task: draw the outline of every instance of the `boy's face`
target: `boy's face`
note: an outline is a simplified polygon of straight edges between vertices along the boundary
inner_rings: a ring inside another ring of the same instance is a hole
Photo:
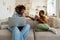
[[[39,16],[43,16],[45,15],[41,12],[40,14],[39,12]]]

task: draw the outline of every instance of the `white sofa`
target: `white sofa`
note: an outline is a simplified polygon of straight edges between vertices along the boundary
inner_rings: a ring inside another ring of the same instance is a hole
[[[29,18],[27,22],[28,23],[32,26],[31,27],[27,40],[60,40],[60,29],[57,28],[60,28],[60,18],[49,17],[48,20],[48,24],[52,27],[56,28],[58,32],[58,34],[56,35],[50,32],[33,32],[33,28],[36,27],[37,24],[38,23],[31,20]],[[0,40],[11,40],[12,39],[11,35],[11,31],[10,33],[9,30],[3,28],[7,28],[3,26],[2,28],[1,26],[0,33]],[[1,21],[5,21],[7,20],[3,20]]]

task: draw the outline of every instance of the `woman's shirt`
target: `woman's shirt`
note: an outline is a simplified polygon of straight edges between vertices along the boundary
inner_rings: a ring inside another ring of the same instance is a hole
[[[16,17],[14,18],[19,17],[21,16],[19,14],[15,12],[12,17]]]
[[[25,19],[19,20],[22,22],[20,24],[23,22],[21,21],[27,19],[26,18],[26,17],[22,15],[22,16],[19,14],[15,12],[12,17],[15,18],[23,17]],[[24,25],[24,24],[23,23],[23,25]],[[18,26],[19,26],[19,25],[18,24]]]
[[[15,18],[18,17],[25,17],[25,15],[23,15],[23,16],[17,13],[17,12],[13,12],[15,13],[11,16]]]
[[[20,15],[19,14],[15,12],[12,17],[15,18],[20,17]],[[11,31],[16,27],[11,27],[7,29],[11,30],[9,31]],[[20,30],[24,27],[20,27],[20,29],[18,25],[19,30]]]

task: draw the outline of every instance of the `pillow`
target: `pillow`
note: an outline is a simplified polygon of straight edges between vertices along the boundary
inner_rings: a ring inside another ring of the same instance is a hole
[[[15,26],[25,26],[26,24],[26,18],[24,17],[16,17],[18,18],[9,17],[8,20],[8,24],[10,27]]]
[[[7,29],[9,26],[10,25],[1,25],[1,29]]]
[[[8,18],[4,18],[6,19],[0,19],[0,29],[5,29],[9,27],[7,26],[8,24],[7,20],[8,22]]]

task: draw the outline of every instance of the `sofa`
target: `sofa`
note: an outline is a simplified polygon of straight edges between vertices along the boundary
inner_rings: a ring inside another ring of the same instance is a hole
[[[34,29],[38,23],[38,22],[30,20],[32,19],[27,19],[27,24],[28,22],[31,26],[30,32],[29,32],[27,40],[60,40],[60,18],[50,17],[48,19],[48,25],[49,23],[50,27],[52,27],[56,28],[58,33],[56,34],[52,34],[54,33],[46,31],[42,32],[44,31],[39,32],[35,32]],[[12,35],[10,31],[7,29],[5,29],[9,26],[7,26],[3,23],[4,26],[1,26],[1,24],[0,25],[0,40],[11,40],[12,39],[11,35]],[[2,19],[4,20],[0,20],[0,23],[5,22],[6,21],[9,19]]]

